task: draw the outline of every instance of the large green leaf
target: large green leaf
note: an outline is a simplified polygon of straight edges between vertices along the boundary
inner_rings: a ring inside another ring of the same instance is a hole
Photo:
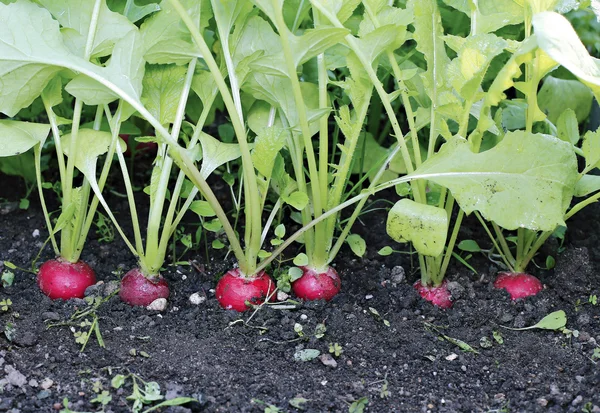
[[[115,46],[111,57],[103,71],[103,76],[108,78],[117,80],[126,87],[125,93],[139,99],[142,88],[142,83],[145,67],[145,63],[142,56],[143,52],[141,45],[141,38],[138,30],[132,30],[119,40]],[[78,98],[88,105],[96,105],[107,104],[121,97],[111,89],[85,74],[80,74],[67,84],[65,88],[69,93]]]
[[[538,105],[552,123],[556,124],[560,115],[567,109],[572,109],[575,113],[579,123],[583,122],[588,118],[592,106],[593,96],[589,89],[579,81],[575,80],[560,79],[548,75],[545,79],[542,87],[538,93]]]
[[[87,75],[104,84],[101,88],[105,92],[110,89],[118,88],[132,100],[137,100],[136,86],[138,79],[129,79],[128,73],[97,66],[72,53],[63,43],[58,22],[54,20],[48,11],[28,1],[23,0],[9,5],[0,4],[0,82],[2,89],[0,96],[0,111],[12,117],[21,109],[31,104],[55,75],[64,68]],[[132,31],[123,40],[125,40],[136,31]],[[139,80],[141,86],[141,76]]]
[[[50,130],[50,125],[45,124],[6,120],[0,120],[0,157],[5,157],[17,155],[26,152],[37,144],[43,143],[47,137]],[[31,167],[33,170],[34,166],[32,163]]]
[[[160,4],[161,11],[153,15],[149,19],[145,20],[140,29],[142,35],[144,47],[143,46],[145,60],[151,63],[165,64],[174,63],[181,65],[186,64],[194,57],[202,57],[200,52],[196,45],[192,42],[191,36],[185,25],[181,22],[181,18],[169,0],[163,0]],[[189,16],[195,21],[199,21],[200,17],[205,11],[200,1],[194,0],[180,0]]]
[[[61,25],[72,51],[84,58],[86,42],[96,0],[38,0],[58,21]],[[108,8],[105,0],[101,0],[97,22],[97,28],[95,32],[93,45],[91,51],[91,57],[102,57],[110,55],[114,46],[117,41],[131,31],[136,29],[135,25],[121,14],[112,11]]]
[[[444,209],[433,206],[417,203],[409,199],[405,198],[397,202],[388,214],[386,229],[389,236],[397,242],[408,242],[412,241],[414,247],[421,254],[431,256],[438,256],[443,252],[446,241],[448,229],[448,214]]]
[[[465,139],[455,138],[444,145],[438,153],[424,163],[413,174],[440,174],[426,178],[448,188],[466,213],[478,210],[486,218],[507,229],[513,230],[520,227],[536,230],[550,231],[559,225],[564,225],[564,213],[570,202],[578,175],[576,158],[571,144],[551,136],[518,131],[507,133],[502,141],[492,149],[481,153],[473,153]]]
[[[600,101],[600,60],[590,56],[588,52],[570,23],[564,16],[554,12],[543,12],[534,16],[532,21],[539,47],[545,51],[548,56],[566,68],[590,88],[595,95],[596,99]]]
[[[444,0],[445,3],[470,16],[471,14],[471,5],[475,6],[475,18],[477,34],[494,32],[505,26],[518,24],[523,22],[524,16],[524,10],[522,6],[518,4],[513,0],[480,0],[476,2],[472,0]]]
[[[164,125],[174,121],[176,114],[180,96],[183,90],[187,70],[185,66],[172,65],[148,65],[144,74],[143,83],[142,101],[150,113]]]

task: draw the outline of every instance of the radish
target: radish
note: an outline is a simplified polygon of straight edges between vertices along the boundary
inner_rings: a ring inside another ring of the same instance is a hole
[[[216,287],[216,296],[219,303],[224,309],[232,309],[241,312],[251,309],[246,302],[256,305],[263,303],[266,298],[271,296],[275,289],[275,284],[271,278],[263,271],[251,277],[244,277],[241,273],[239,269],[234,269],[227,272],[219,281]]]
[[[447,281],[444,280],[439,286],[431,286],[423,285],[420,280],[414,283],[414,287],[422,298],[430,302],[435,306],[440,308],[447,309],[452,307],[453,303],[450,291],[448,289],[447,285]]]
[[[509,293],[512,300],[523,298],[535,295],[543,289],[542,283],[535,277],[526,273],[500,272],[494,283],[494,287],[498,289],[504,289]]]
[[[318,300],[322,299],[329,301],[341,290],[341,281],[337,272],[330,265],[325,272],[320,272],[308,266],[301,266],[303,274],[299,279],[293,282],[292,288],[296,296],[305,300]]]
[[[83,261],[79,261],[72,263],[59,257],[57,259],[46,261],[40,268],[37,277],[37,283],[41,291],[51,299],[60,299],[67,300],[73,298],[83,298],[85,290],[96,282],[95,274],[91,267]]]
[[[162,276],[146,277],[139,268],[134,268],[125,275],[121,281],[121,285],[119,295],[122,301],[133,306],[147,306],[155,300],[159,298],[168,298],[170,291],[167,283]]]

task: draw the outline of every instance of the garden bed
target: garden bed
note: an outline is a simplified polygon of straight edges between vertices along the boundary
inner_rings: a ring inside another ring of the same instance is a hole
[[[491,288],[496,266],[478,256],[471,260],[479,275],[454,263],[447,275],[456,301],[452,310],[440,310],[418,298],[411,284],[418,279],[417,266],[411,267],[410,255],[400,254],[380,258],[378,249],[390,242],[384,236],[385,211],[370,212],[355,228],[368,242],[366,258],[358,259],[347,249],[337,260],[343,290],[330,302],[310,302],[288,310],[263,307],[250,320],[251,312],[241,314],[220,309],[213,292],[217,279],[232,263],[215,259],[207,263],[202,253],[189,254],[184,258],[194,260],[194,266],[170,267],[163,274],[172,287],[168,306],[163,313],[130,307],[114,297],[99,307],[97,314],[106,348],[99,347],[93,335],[82,353],[70,327],[47,328],[47,324],[65,321],[76,309],[86,307],[84,300],[51,301],[36,288],[34,275],[16,270],[14,284],[1,290],[1,298],[13,301],[9,309],[0,314],[0,327],[13,326],[12,342],[2,335],[0,412],[48,412],[61,410],[64,397],[69,399],[71,411],[101,411],[100,403],[90,403],[104,389],[112,398],[103,411],[129,412],[133,402],[125,400],[132,390],[130,380],[117,389],[111,387],[111,380],[118,374],[134,373],[145,381],[156,381],[167,398],[194,397],[199,402],[165,408],[161,411],[259,412],[272,405],[286,412],[300,411],[293,403],[310,412],[348,411],[352,403],[367,398],[366,412],[538,411],[575,411],[600,412],[600,365],[593,351],[600,346],[600,304],[589,304],[590,293],[600,295],[600,250],[598,244],[600,206],[593,205],[570,221],[565,251],[558,255],[556,269],[537,273],[546,288],[537,296],[511,303],[506,293]],[[39,204],[34,201],[28,211],[4,203],[0,217],[0,258],[28,268],[46,236]],[[136,264],[119,239],[106,245],[93,238],[87,244],[81,257],[95,268],[105,286],[118,279],[116,273]],[[500,327],[528,327],[556,309],[567,312],[567,328],[578,333],[539,330],[513,331]],[[341,347],[341,355],[296,362],[300,350],[315,349],[326,356],[335,342]],[[18,180],[1,175],[1,196],[15,202],[19,197]],[[476,221],[467,220],[460,240],[479,232]],[[327,327],[322,338],[313,334],[319,323]],[[462,350],[454,338],[468,344],[476,353]],[[40,262],[51,257],[51,248],[45,248]],[[199,293],[199,305],[189,301],[193,293]],[[304,339],[295,330],[296,322],[302,326]]]

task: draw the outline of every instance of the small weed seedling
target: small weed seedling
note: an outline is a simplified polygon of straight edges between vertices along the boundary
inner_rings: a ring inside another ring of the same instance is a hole
[[[329,346],[329,353],[333,354],[336,358],[341,357],[339,356],[343,353],[343,349],[342,347],[339,343],[335,342],[337,343],[330,343]]]
[[[369,402],[367,397],[361,397],[361,398],[352,402],[349,406],[348,412],[351,413],[363,413],[365,408],[368,406]]]
[[[105,347],[99,324],[99,319],[97,311],[101,305],[111,299],[119,291],[117,290],[106,297],[86,297],[85,299],[88,304],[86,308],[74,312],[71,316],[68,321],[50,324],[47,325],[48,328],[63,326],[69,326],[75,338],[76,343],[81,344],[80,352],[84,351],[92,335],[94,335],[99,346],[103,348]]]
[[[425,326],[427,330],[436,332],[440,338],[449,342],[455,345],[465,352],[471,352],[469,353],[479,354],[479,352],[470,345],[463,341],[446,335],[441,332],[439,328],[432,324],[425,321]]]

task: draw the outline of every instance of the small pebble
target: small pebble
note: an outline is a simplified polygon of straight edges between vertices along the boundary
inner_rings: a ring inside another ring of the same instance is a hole
[[[206,297],[197,292],[190,295],[189,300],[191,304],[195,305],[199,305],[206,301]]]
[[[323,365],[333,368],[337,368],[337,364],[336,360],[329,354],[325,353],[319,356],[319,358]]]
[[[38,238],[40,236],[40,232],[39,229],[35,229],[32,233],[32,237],[34,238]]]
[[[54,383],[52,379],[48,378],[46,378],[42,381],[41,385],[42,389],[44,389],[46,390],[52,387]]]
[[[366,295],[365,298],[367,300],[369,300],[373,298],[373,295],[369,294],[370,295]]]
[[[308,318],[309,317],[305,314],[301,314],[300,319],[303,320],[307,320]]]
[[[451,361],[452,361],[458,358],[458,355],[454,353],[451,354],[445,357],[446,360]]]
[[[393,284],[399,284],[403,282],[405,282],[404,281],[406,277],[404,268],[401,266],[396,266],[392,268],[391,275],[391,280]]]
[[[289,294],[285,293],[284,291],[278,290],[277,293],[277,301],[285,301],[289,298]]]
[[[537,399],[537,404],[542,407],[546,407],[548,404],[548,400],[544,398],[541,398]]]
[[[155,300],[145,308],[148,310],[153,311],[164,311],[167,305],[167,300],[164,298],[159,298]]]
[[[583,397],[580,395],[578,395],[571,403],[571,405],[575,406],[579,404],[583,401]]]

